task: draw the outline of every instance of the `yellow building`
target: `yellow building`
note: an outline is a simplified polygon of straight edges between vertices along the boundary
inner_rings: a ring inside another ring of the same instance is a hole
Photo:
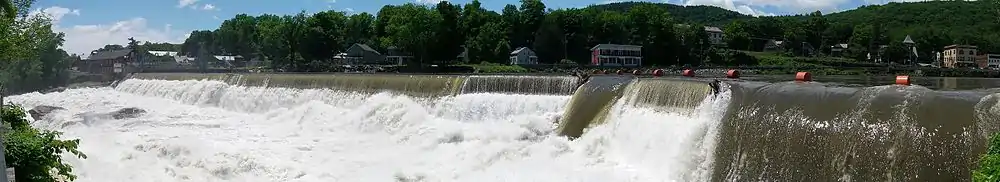
[[[966,68],[979,67],[976,63],[977,55],[977,47],[969,45],[950,45],[945,47],[944,46],[943,57],[943,67],[950,68]]]

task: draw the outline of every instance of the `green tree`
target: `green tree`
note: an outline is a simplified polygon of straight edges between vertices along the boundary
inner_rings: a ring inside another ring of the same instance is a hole
[[[0,1],[0,14],[3,18],[8,19],[13,19],[17,16],[16,15],[17,10],[16,10],[12,0],[4,0]]]
[[[479,0],[473,0],[471,3],[465,4],[462,10],[460,20],[460,30],[462,34],[468,37],[473,37],[478,33],[478,29],[487,23],[496,20],[491,18],[487,10],[483,8]]]
[[[320,71],[315,69],[323,66],[319,62],[327,62],[335,55],[345,49],[344,39],[347,34],[347,18],[343,12],[331,11],[324,11],[315,14],[307,18],[305,24],[306,28],[305,35],[301,36],[302,45],[300,50],[301,55],[311,66],[303,68],[311,71]]]
[[[371,40],[372,41],[375,34],[374,33],[373,28],[375,20],[375,16],[369,13],[363,12],[364,13],[355,14],[350,16],[347,25],[347,36],[343,45],[345,48],[355,43],[359,43],[372,44]]]
[[[868,54],[874,50],[872,47],[873,39],[872,32],[873,34],[873,27],[870,25],[856,25],[851,36],[850,35],[849,45],[848,49],[846,53],[846,57],[854,58],[860,60],[868,60]],[[871,56],[875,56],[874,54]]]
[[[257,50],[257,45],[255,37],[257,32],[256,27],[256,18],[245,14],[237,14],[234,18],[224,21],[220,26],[216,35],[218,41],[222,51],[221,53],[228,55],[238,55],[249,58],[252,58]]]
[[[823,37],[823,32],[829,27],[829,23],[819,10],[809,14],[805,26],[805,30],[807,34],[805,36],[806,42],[818,49],[832,44],[826,42],[826,41]]]
[[[57,178],[64,178],[71,181],[76,179],[71,166],[62,162],[62,153],[70,153],[80,158],[87,158],[85,154],[77,150],[80,141],[79,139],[69,140],[59,140],[61,132],[42,130],[31,127],[26,118],[25,112],[20,106],[9,104],[2,107],[2,118],[5,130],[4,137],[4,141],[7,167],[15,168],[15,181],[30,181],[53,182],[57,181]],[[50,171],[56,171],[57,175],[51,175]]]
[[[440,23],[441,19],[439,14],[429,9],[425,6],[413,4],[406,4],[395,8],[392,15],[380,16],[379,18],[386,18],[385,27],[385,36],[382,45],[390,45],[398,47],[403,51],[413,53],[415,58],[413,62],[407,64],[414,67],[421,67],[430,57],[429,52],[437,32],[428,30],[435,30]]]
[[[503,27],[506,27],[500,22],[488,22],[479,29],[475,36],[470,39],[467,46],[469,49],[470,59],[473,60],[485,61],[497,63],[505,63],[507,53],[510,49],[507,44],[506,33]]]
[[[456,56],[462,52],[463,50],[461,46],[465,41],[465,35],[460,28],[461,8],[457,5],[453,5],[446,1],[440,1],[435,8],[438,15],[441,19],[437,26],[435,47],[434,45],[429,57],[435,61],[442,61],[449,62],[456,59]]]
[[[746,50],[750,48],[751,42],[751,36],[749,30],[750,28],[746,21],[738,20],[732,22],[724,28],[723,32],[729,47],[735,49]]]
[[[538,57],[539,61],[554,62],[564,59],[568,59],[567,38],[572,38],[567,36],[561,26],[563,23],[560,17],[565,12],[562,10],[558,10],[551,13],[550,14],[541,25],[540,29],[536,33],[533,47]],[[518,48],[512,47],[513,50]]]
[[[668,51],[661,50],[670,50],[668,46],[674,44],[675,36],[673,31],[674,27],[674,21],[666,10],[658,6],[647,4],[635,6],[627,12],[628,22],[627,26],[629,27],[632,37],[630,43],[643,45],[644,65],[667,65],[675,62],[676,58],[671,56]]]
[[[546,6],[544,4],[541,0],[520,0],[520,18],[521,22],[520,27],[524,37],[522,39],[524,43],[523,46],[528,46],[533,45],[533,40],[534,42],[536,32],[539,28],[544,19]]]
[[[710,50],[711,44],[707,32],[703,30],[704,25],[695,24],[688,26],[682,26],[677,29],[679,38],[683,44],[679,46],[675,46],[677,50],[675,53],[681,62],[677,64],[685,65],[694,65],[696,66],[701,64],[706,60]]]
[[[283,70],[290,69],[291,62],[287,59],[291,53],[284,35],[284,21],[282,17],[276,15],[264,14],[257,17],[257,24],[255,25],[258,32],[256,39],[260,46],[260,54],[266,64],[273,68]]]
[[[589,39],[589,43],[593,45],[604,43],[623,44],[627,43],[629,37],[628,30],[625,24],[629,19],[621,13],[609,11],[597,11],[590,15],[595,16],[587,29],[592,30]]]
[[[527,45],[527,43],[525,40],[523,24],[521,12],[518,10],[516,6],[511,4],[507,4],[503,9],[501,14],[504,27],[507,38],[509,42],[507,47],[513,48],[520,47]]]

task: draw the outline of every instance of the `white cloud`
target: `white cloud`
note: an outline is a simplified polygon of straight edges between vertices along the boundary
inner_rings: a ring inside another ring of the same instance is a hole
[[[80,15],[80,10],[78,9],[70,9],[62,7],[57,6],[53,6],[45,9],[37,9],[29,13],[32,16],[38,15],[43,13],[50,18],[51,18],[54,23],[58,23],[64,16],[69,15],[76,15],[76,16]]]
[[[798,14],[809,13],[815,11],[820,11],[824,13],[832,13],[854,8],[858,5],[865,4],[885,4],[891,2],[910,2],[931,1],[929,0],[683,0],[680,4],[689,5],[708,5],[715,6],[745,14],[757,16],[780,14]],[[764,9],[774,10],[774,12],[766,12],[761,10]],[[666,2],[673,0],[662,0]]]
[[[217,9],[214,5],[210,4],[206,4],[201,8],[204,10],[217,10]]]
[[[613,3],[624,2],[621,0],[605,0],[600,3],[598,4],[608,4]]]
[[[335,3],[338,1],[336,0],[329,0],[326,2],[331,3]]]
[[[172,24],[166,24],[161,27],[150,27],[146,19],[138,17],[106,24],[88,25],[61,26],[60,21],[68,15],[80,16],[80,10],[64,8],[62,7],[54,6],[47,8],[33,11],[32,14],[45,14],[53,19],[53,31],[65,33],[65,41],[62,48],[69,53],[73,53],[87,55],[91,51],[109,44],[117,44],[122,45],[127,44],[129,37],[133,37],[138,41],[182,43],[186,39],[187,35],[176,35],[183,32],[174,29]]]
[[[185,36],[178,36],[174,35],[177,31],[173,29],[172,25],[166,24],[162,28],[154,27],[150,27],[146,19],[139,17],[127,20],[119,21],[111,24],[95,25],[77,25],[70,27],[54,27],[55,31],[63,32],[66,34],[63,48],[68,52],[86,54],[93,50],[109,44],[118,44],[122,45],[127,44],[129,36],[139,41],[160,42],[181,43],[186,39]]]
[[[182,8],[188,6],[192,6],[199,0],[179,0],[177,8]]]
[[[706,5],[720,7],[729,10],[738,12],[744,14],[755,16],[761,16],[774,15],[771,13],[767,13],[762,11],[747,4],[741,3],[741,1],[782,1],[780,0],[686,0],[683,4],[687,6],[696,5]]]
[[[356,11],[352,8],[344,8],[344,11],[347,12],[354,12]]]

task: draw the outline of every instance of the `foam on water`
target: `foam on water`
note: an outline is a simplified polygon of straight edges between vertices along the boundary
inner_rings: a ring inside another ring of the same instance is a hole
[[[312,90],[234,86],[215,81],[126,80],[116,88],[86,88],[46,94],[33,93],[9,97],[10,101],[28,108],[40,105],[60,106],[68,110],[55,112],[34,125],[66,132],[64,138],[82,138],[81,149],[91,158],[85,159],[67,158],[82,181],[104,182],[121,181],[596,181],[705,181],[710,173],[715,129],[720,103],[728,102],[728,96],[705,100],[695,117],[654,111],[618,102],[608,124],[594,128],[578,140],[572,141],[553,135],[552,131],[570,96],[513,95],[481,93],[438,98],[416,98],[391,93],[361,94],[320,89]],[[138,118],[118,120],[94,116],[126,107],[144,108],[148,113]]]
[[[636,100],[635,89],[630,93],[626,93],[626,97],[616,103],[609,117],[610,121],[606,124],[589,129],[579,140],[594,148],[592,156],[598,156],[615,161],[627,166],[643,176],[654,177],[646,180],[695,181],[711,181],[715,146],[717,142],[718,126],[732,97],[728,89],[722,89],[727,91],[705,98],[692,113],[672,113],[660,111],[655,108],[638,106],[633,104]]]

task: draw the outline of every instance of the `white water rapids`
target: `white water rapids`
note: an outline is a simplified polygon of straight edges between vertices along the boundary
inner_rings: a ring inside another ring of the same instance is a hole
[[[28,109],[41,105],[65,107],[34,123],[38,127],[66,132],[64,138],[82,139],[80,150],[89,155],[86,160],[65,156],[82,182],[205,181],[512,181],[520,182],[537,181],[706,181],[710,178],[717,125],[729,99],[727,93],[715,99],[707,98],[693,116],[657,112],[620,103],[613,108],[608,124],[593,128],[577,140],[571,141],[552,133],[557,121],[571,96],[492,94],[466,94],[450,97],[422,99],[388,93],[360,94],[321,89],[309,90],[234,86],[216,81],[127,80],[115,88],[86,88],[46,94],[32,93],[11,97],[7,99]],[[99,115],[126,107],[137,107],[149,112],[137,118],[117,120]]]

